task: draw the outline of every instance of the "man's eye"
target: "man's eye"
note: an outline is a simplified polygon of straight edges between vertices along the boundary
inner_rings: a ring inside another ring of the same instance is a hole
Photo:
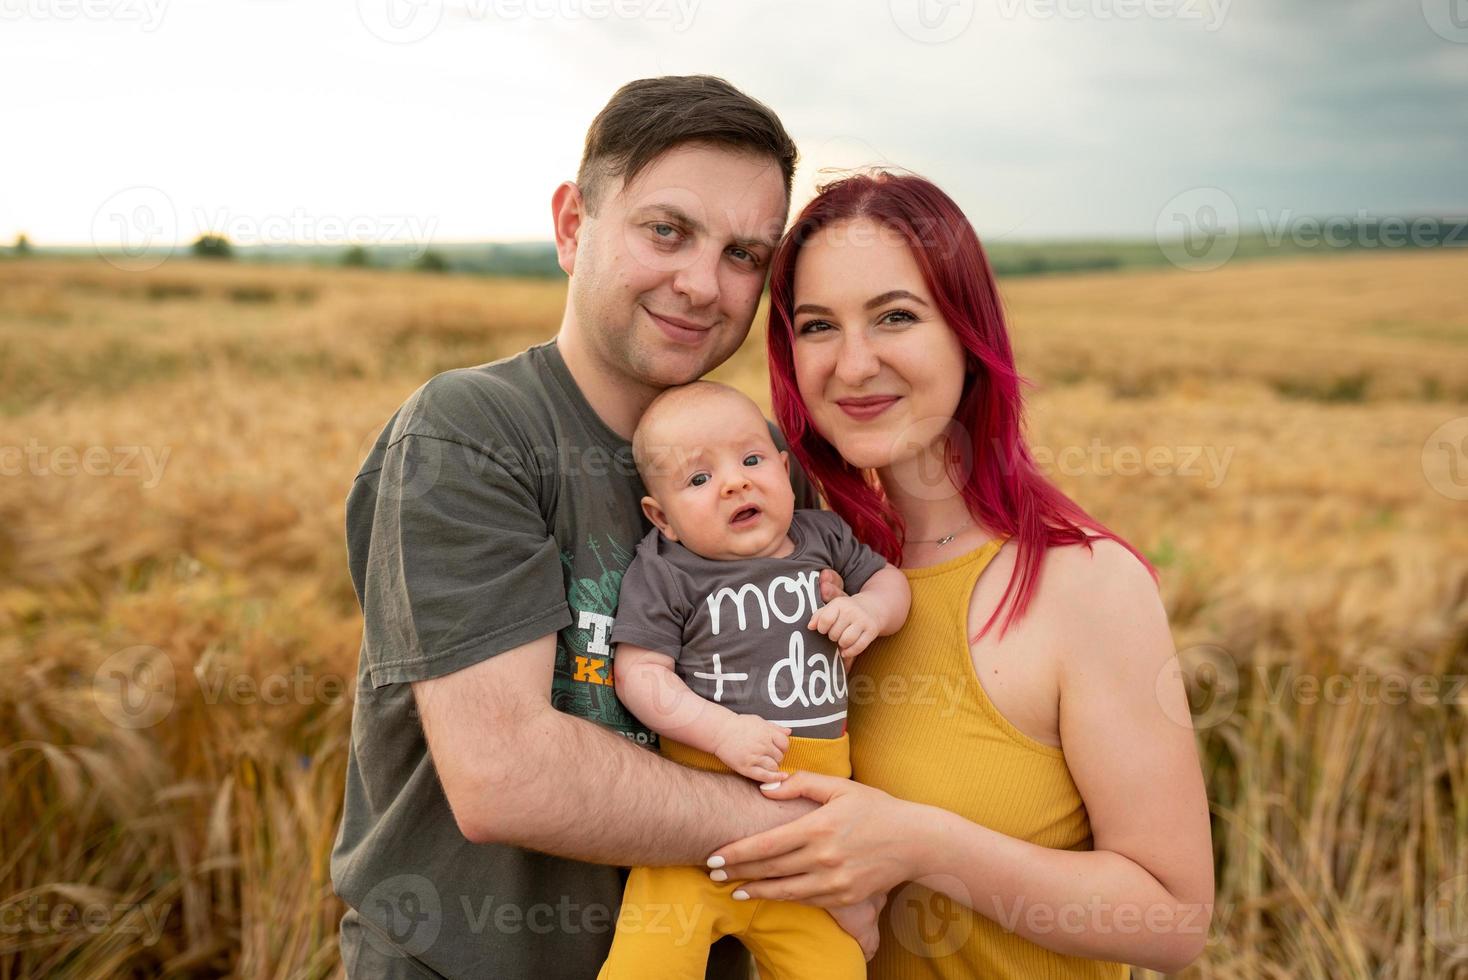
[[[744,248],[734,247],[729,250],[729,254],[739,261],[751,264],[758,264],[758,257],[753,253]]]
[[[702,473],[698,473],[691,478],[689,482],[693,487],[701,486],[708,481],[709,477],[707,474]]]
[[[744,458],[743,462],[745,466],[753,466],[758,465],[761,460],[761,456],[757,454],[750,454]]]
[[[675,237],[677,233],[677,229],[673,226],[669,224],[659,222],[650,226],[654,234],[658,237],[668,239]]]

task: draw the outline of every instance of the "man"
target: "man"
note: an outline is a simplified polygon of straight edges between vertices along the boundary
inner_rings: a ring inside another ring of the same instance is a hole
[[[718,78],[693,76],[640,80],[621,88],[591,124],[577,181],[560,185],[552,199],[558,260],[569,277],[568,301],[557,338],[497,363],[447,372],[424,385],[394,415],[358,474],[348,500],[348,553],[365,623],[343,817],[331,862],[332,884],[350,907],[341,924],[341,951],[350,977],[593,978],[610,945],[628,865],[698,864],[720,845],[787,821],[813,808],[809,801],[768,802],[751,781],[677,766],[649,750],[657,741],[616,699],[607,642],[622,573],[646,530],[629,440],[643,409],[664,388],[694,380],[726,360],[746,338],[788,208],[796,150],[774,113]],[[747,977],[747,956],[727,938],[710,955],[709,977]],[[801,507],[816,505],[802,474],[794,479]]]

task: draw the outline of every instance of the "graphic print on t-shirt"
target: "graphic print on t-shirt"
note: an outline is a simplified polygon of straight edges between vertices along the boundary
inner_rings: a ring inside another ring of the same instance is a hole
[[[597,722],[618,731],[642,745],[657,747],[657,737],[620,703],[614,692],[610,638],[622,577],[633,556],[632,546],[603,535],[600,544],[595,536],[589,536],[581,551],[561,550],[561,558],[566,577],[566,594],[573,622],[558,632],[556,669],[553,678],[552,705],[559,710]]]
[[[788,573],[721,582],[704,595],[694,611],[693,630],[699,641],[686,644],[678,668],[690,688],[705,698],[742,713],[755,713],[769,721],[794,729],[796,735],[830,737],[844,729],[848,683],[842,659],[830,639],[805,626],[822,604],[819,595],[819,569],[791,569]]]
[[[725,561],[706,559],[653,530],[644,535],[622,579],[613,643],[632,643],[674,657],[676,673],[694,694],[741,714],[754,714],[806,738],[837,738],[844,732],[848,696],[846,668],[834,641],[806,625],[822,606],[819,585],[820,571],[830,567],[842,575],[850,594],[856,594],[887,562],[859,540],[839,517],[827,512],[796,509],[787,532],[796,549],[783,557],[767,556]]]

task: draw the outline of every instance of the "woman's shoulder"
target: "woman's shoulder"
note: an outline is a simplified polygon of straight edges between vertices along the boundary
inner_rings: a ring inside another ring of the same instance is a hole
[[[1080,545],[1051,548],[1046,555],[1033,612],[1048,618],[1068,641],[1061,648],[1085,653],[1087,660],[1106,659],[1108,649],[1124,659],[1137,654],[1144,638],[1149,648],[1169,635],[1166,614],[1156,580],[1141,559],[1125,546],[1112,539],[1092,535],[1089,548]]]
[[[1088,597],[1100,594],[1113,599],[1126,595],[1143,596],[1156,593],[1156,583],[1146,565],[1127,547],[1114,539],[1088,533],[1088,544],[1053,547],[1047,550],[1042,568],[1042,578],[1049,578],[1057,589],[1063,590],[1067,599],[1084,602]]]
[[[1161,609],[1157,585],[1146,565],[1122,543],[1097,535],[1089,535],[1089,547],[1080,544],[1050,547],[1042,558],[1039,578],[1024,618],[1037,620],[1052,628],[1080,632],[1114,622],[1117,617],[1134,618]],[[992,564],[1001,582],[990,581],[987,588],[977,588],[973,597],[976,610],[996,605],[1015,568],[1018,555],[1017,541],[1009,539],[995,556]]]

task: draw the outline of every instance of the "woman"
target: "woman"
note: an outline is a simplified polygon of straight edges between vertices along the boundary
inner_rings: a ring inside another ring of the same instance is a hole
[[[913,589],[912,614],[901,632],[870,647],[852,666],[849,720],[854,782],[802,772],[765,790],[771,798],[809,797],[824,805],[796,822],[721,848],[709,861],[750,896],[790,899],[831,908],[845,924],[879,926],[881,944],[870,964],[870,977],[1122,977],[1126,962],[1171,973],[1201,953],[1212,914],[1213,873],[1207,804],[1186,699],[1162,605],[1149,563],[1041,476],[1021,437],[1021,388],[991,270],[970,224],[949,197],[921,177],[879,174],[850,177],[826,188],[802,213],[773,258],[769,344],[774,408],[793,450],[830,503],[868,544],[902,567]]]

